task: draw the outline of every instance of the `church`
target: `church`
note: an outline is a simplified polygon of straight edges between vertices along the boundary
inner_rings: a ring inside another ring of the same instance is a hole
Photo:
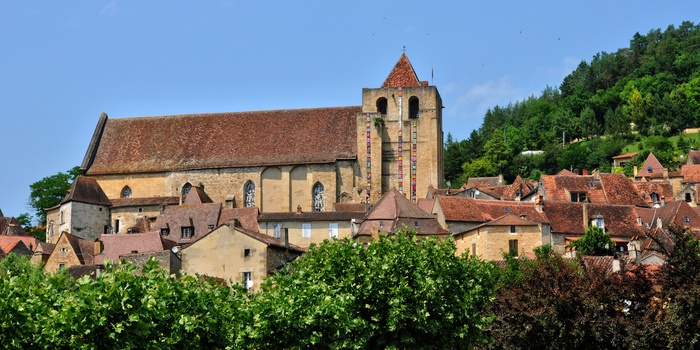
[[[128,198],[183,197],[194,187],[205,191],[212,200],[229,208],[256,207],[262,212],[317,211],[332,211],[336,203],[357,203],[374,204],[385,192],[395,189],[413,202],[426,196],[429,186],[441,188],[443,184],[443,156],[442,101],[436,87],[419,80],[410,62],[404,52],[380,88],[363,88],[360,106],[140,117],[126,118],[109,118],[105,113],[100,116],[81,166],[82,174],[96,181],[109,199]]]

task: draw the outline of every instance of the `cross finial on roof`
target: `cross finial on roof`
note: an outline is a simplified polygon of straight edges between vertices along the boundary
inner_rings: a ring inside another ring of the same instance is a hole
[[[402,51],[404,54],[406,51],[405,45],[404,44]]]

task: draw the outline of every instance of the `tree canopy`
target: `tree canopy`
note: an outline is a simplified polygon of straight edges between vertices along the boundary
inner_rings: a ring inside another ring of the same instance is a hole
[[[79,174],[79,167],[76,166],[66,172],[61,172],[44,178],[30,185],[30,196],[28,204],[34,209],[34,215],[40,225],[46,225],[46,216],[45,209],[58,205],[68,192],[72,183]]]

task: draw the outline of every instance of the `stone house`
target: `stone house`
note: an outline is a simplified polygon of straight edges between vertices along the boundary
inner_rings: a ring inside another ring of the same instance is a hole
[[[284,236],[284,229],[281,238],[277,238],[242,228],[234,219],[228,223],[220,226],[181,250],[182,266],[182,272],[192,275],[200,275],[219,278],[231,283],[240,283],[253,290],[257,290],[264,278],[300,255],[304,252],[304,248],[289,243]]]
[[[101,115],[80,169],[87,176],[97,181],[109,199],[133,197],[137,198],[174,197],[188,194],[193,187],[205,188],[214,203],[225,204],[226,208],[257,207],[262,212],[290,212],[301,206],[303,211],[328,211],[337,202],[374,203],[385,192],[394,187],[414,200],[424,197],[429,185],[443,187],[443,162],[442,101],[436,87],[419,80],[407,56],[403,53],[381,87],[362,89],[362,104],[358,106],[218,113],[130,118],[110,118],[105,114]],[[187,135],[189,142],[182,142],[182,135]]]
[[[111,203],[95,179],[83,176],[77,176],[68,192],[59,205],[46,209],[47,219],[46,239],[48,243],[56,244],[61,233],[65,232],[80,238],[88,240],[94,240],[102,234],[110,232],[110,214],[109,209]]]
[[[287,229],[288,242],[301,247],[308,247],[312,244],[319,244],[326,240],[335,238],[342,239],[346,237],[352,237],[363,218],[365,214],[365,211],[327,212],[304,212],[300,209],[296,212],[261,213],[258,217],[259,231],[264,234],[276,238],[282,237],[283,231]]]
[[[24,236],[12,236],[0,235],[0,258],[12,253],[23,256],[31,256],[39,244],[39,240],[34,237],[26,235]]]
[[[453,235],[457,249],[457,255],[460,255],[467,251],[472,255],[481,257],[488,260],[497,260],[502,259],[504,253],[509,253],[517,256],[528,253],[533,253],[534,248],[547,243],[543,241],[542,231],[538,223],[508,213],[494,220],[485,222],[468,230]]]
[[[94,265],[95,247],[95,242],[92,240],[86,240],[66,232],[62,232],[58,237],[53,250],[48,258],[44,267],[47,272],[52,272],[72,266],[83,265]]]

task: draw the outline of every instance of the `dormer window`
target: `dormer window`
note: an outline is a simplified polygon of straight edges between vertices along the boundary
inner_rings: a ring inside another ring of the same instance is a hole
[[[692,198],[691,193],[685,193],[685,201],[687,202],[691,202],[692,200]]]
[[[182,188],[181,192],[183,196],[187,196],[192,187],[192,186],[189,182],[185,184],[184,184]]]
[[[647,169],[650,174],[652,171],[652,166],[648,166]]]
[[[191,238],[194,234],[194,227],[190,226],[186,226],[181,228],[182,233],[182,237],[183,239],[187,239]]]
[[[605,229],[604,224],[604,219],[602,215],[598,214],[594,216],[591,223],[593,226],[598,227],[604,230]]]
[[[659,201],[659,197],[657,193],[653,192],[651,194],[651,198],[652,202],[657,202]]]
[[[571,192],[571,202],[586,202],[587,199],[586,194],[585,192]]]
[[[684,221],[686,222],[690,222],[690,220],[689,216],[684,216]]]

